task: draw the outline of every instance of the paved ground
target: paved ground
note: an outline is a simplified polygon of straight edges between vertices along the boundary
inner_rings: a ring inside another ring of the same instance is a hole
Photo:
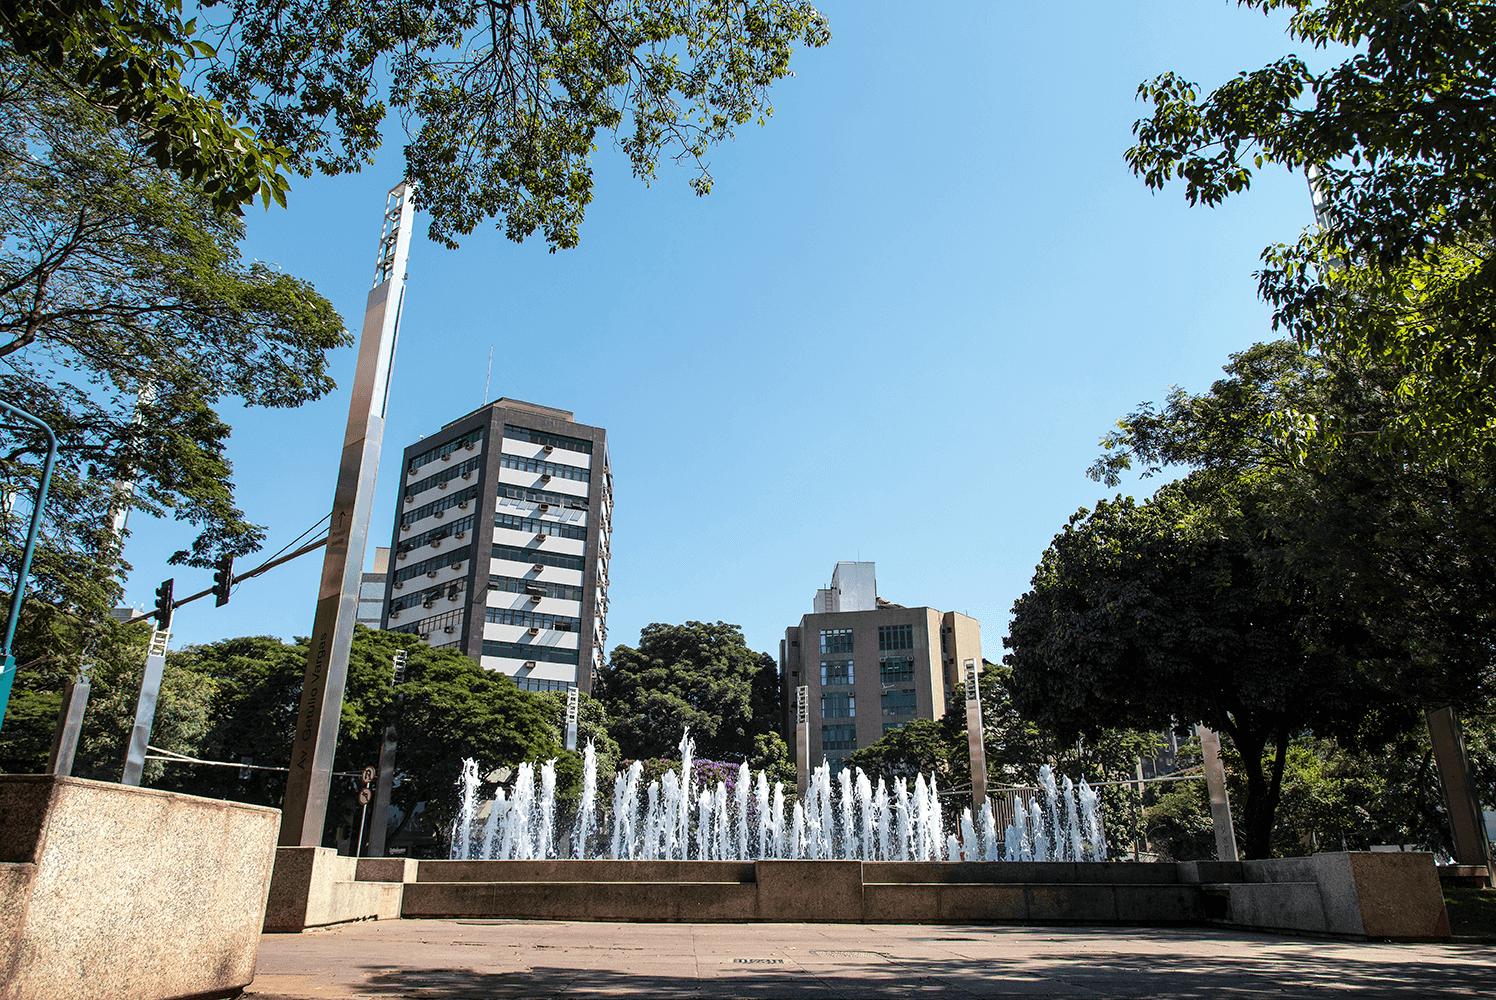
[[[1367,944],[1197,930],[766,924],[745,925],[631,924],[481,920],[406,920],[352,925],[298,935],[266,935],[262,940],[256,980],[246,994],[259,1000],[309,1000],[313,998],[503,998],[535,997],[796,998],[971,997],[1082,998],[1238,998],[1348,995],[1360,998],[1496,997],[1496,946],[1471,944]]]

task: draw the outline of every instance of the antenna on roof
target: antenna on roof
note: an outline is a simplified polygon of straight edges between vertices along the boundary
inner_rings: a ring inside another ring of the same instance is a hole
[[[489,401],[489,395],[491,380],[491,375],[493,351],[493,345],[490,345],[488,360],[487,372],[485,380],[485,388],[482,401],[480,406],[486,406]]]

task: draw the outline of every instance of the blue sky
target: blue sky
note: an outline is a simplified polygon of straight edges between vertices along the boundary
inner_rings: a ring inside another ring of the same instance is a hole
[[[1083,475],[1104,432],[1141,400],[1160,400],[1171,384],[1203,390],[1232,352],[1272,334],[1252,276],[1264,245],[1294,238],[1311,217],[1304,179],[1276,171],[1261,175],[1250,194],[1215,210],[1188,208],[1178,190],[1153,196],[1125,167],[1139,82],[1168,69],[1209,86],[1293,50],[1283,23],[1220,0],[1079,0],[1063,3],[825,1],[833,43],[795,56],[795,75],[773,89],[774,118],[712,152],[713,194],[696,198],[687,171],[665,164],[651,187],[631,178],[624,156],[605,141],[596,155],[598,184],[578,249],[551,255],[539,238],[517,246],[487,227],[453,251],[415,240],[370,547],[389,538],[400,449],[483,403],[485,367],[493,346],[492,398],[507,396],[573,410],[579,421],[608,428],[617,491],[609,642],[634,644],[646,623],[724,620],[742,625],[752,647],[773,653],[840,560],[876,560],[881,597],[980,618],[985,656],[998,659],[1012,602],[1025,591],[1041,552],[1073,511],[1108,493]],[[385,193],[401,176],[400,142],[391,142],[376,165],[358,176],[299,180],[287,211],[251,212],[245,252],[314,282],[357,330],[372,271]],[[341,390],[294,412],[226,408],[239,498],[250,518],[270,526],[268,555],[330,509],[354,359],[351,347],[331,359]],[[225,609],[202,600],[177,612],[173,647],[243,634],[306,635],[313,616],[321,557],[312,555],[239,587]],[[126,599],[147,606],[158,581],[174,574],[179,595],[209,586],[210,572],[166,567],[165,559],[193,535],[188,525],[135,519],[125,556],[135,565]]]

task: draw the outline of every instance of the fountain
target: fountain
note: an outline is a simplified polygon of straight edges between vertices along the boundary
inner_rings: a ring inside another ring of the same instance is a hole
[[[596,748],[589,742],[583,752],[583,789],[568,833],[558,835],[555,760],[534,764],[519,764],[509,796],[498,789],[481,824],[477,762],[463,761],[461,807],[452,832],[452,860],[542,860],[558,858],[653,861],[859,860],[864,861],[1102,861],[1107,858],[1099,795],[1082,779],[1077,787],[1068,776],[1058,783],[1049,764],[1039,770],[1040,798],[1014,797],[1013,819],[1001,836],[991,802],[984,803],[977,814],[965,808],[947,830],[933,774],[915,776],[912,789],[904,778],[872,780],[858,768],[844,769],[833,777],[829,763],[812,772],[803,802],[796,801],[786,822],[784,786],[740,763],[731,786],[724,779],[693,794],[694,743],[687,732],[680,743],[681,767],[644,786],[642,762],[635,761],[614,779],[608,837],[598,817]]]

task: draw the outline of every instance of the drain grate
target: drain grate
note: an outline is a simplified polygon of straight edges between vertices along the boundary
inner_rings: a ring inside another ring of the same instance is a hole
[[[736,964],[784,964],[784,959],[778,958],[735,958],[731,961]]]

